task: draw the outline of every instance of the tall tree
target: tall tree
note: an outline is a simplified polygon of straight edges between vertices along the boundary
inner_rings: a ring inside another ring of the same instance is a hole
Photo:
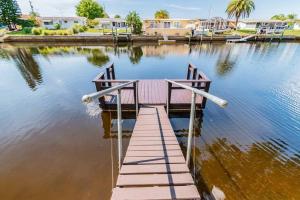
[[[94,0],[80,0],[79,4],[76,7],[76,13],[78,16],[85,17],[89,19],[102,18],[105,16],[104,8],[98,3]]]
[[[121,16],[117,14],[113,17],[116,18],[121,18]]]
[[[30,14],[29,12],[30,16],[34,17],[38,17],[39,15],[34,9],[33,5],[31,0],[29,0],[30,10],[31,8]]]
[[[136,34],[137,34],[141,33],[142,27],[142,23],[141,19],[139,15],[136,11],[132,11],[127,15],[126,20],[127,25],[131,27],[132,28],[132,32]]]
[[[294,20],[298,19],[297,18],[297,14],[292,13],[287,15],[287,19]]]
[[[31,0],[29,0],[29,3],[31,10],[29,14],[30,16],[29,20],[33,22],[34,24],[34,26],[40,26],[40,22],[38,18],[39,17],[39,13],[35,11]]]
[[[231,0],[228,5],[226,11],[228,15],[229,18],[234,17],[235,17],[236,22],[236,26],[237,26],[239,19],[242,18],[249,17],[251,13],[255,8],[255,5],[253,0]]]
[[[21,15],[21,11],[18,4],[16,0],[0,0],[0,23],[4,23],[3,24],[8,26],[9,30],[11,30],[15,29],[16,26],[15,25],[20,17]]]
[[[283,21],[287,19],[287,17],[283,14],[278,14],[273,16],[272,15],[271,19],[276,20],[282,20]]]
[[[155,19],[166,19],[170,18],[169,13],[167,10],[159,10],[155,12]]]

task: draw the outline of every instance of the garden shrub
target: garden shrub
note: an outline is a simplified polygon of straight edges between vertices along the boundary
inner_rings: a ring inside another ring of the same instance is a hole
[[[57,23],[55,25],[54,23],[54,28],[57,30],[61,29],[61,24]]]
[[[37,35],[41,35],[43,33],[43,29],[41,28],[32,28],[32,34]]]
[[[25,27],[21,30],[26,34],[28,34],[32,33],[32,27]]]
[[[72,28],[74,34],[76,34],[80,32],[84,32],[88,29],[87,28],[86,26],[83,26],[79,24],[75,24]]]
[[[69,29],[65,30],[45,30],[43,31],[43,35],[51,35],[49,36],[59,35],[64,36],[62,35],[66,36],[69,35],[73,35],[73,31],[72,29]]]

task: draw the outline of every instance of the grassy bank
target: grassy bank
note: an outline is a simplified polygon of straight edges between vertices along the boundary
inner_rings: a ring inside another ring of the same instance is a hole
[[[300,37],[300,30],[286,30],[284,33],[285,36],[296,36]]]
[[[108,33],[112,33],[112,29],[94,29],[90,28],[85,32],[92,33],[106,33],[104,34]],[[120,33],[126,33],[126,29],[118,29],[117,32]],[[128,29],[127,32],[130,33],[130,29]]]

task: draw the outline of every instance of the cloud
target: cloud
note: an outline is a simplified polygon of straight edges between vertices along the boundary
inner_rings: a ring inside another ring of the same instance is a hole
[[[171,4],[168,6],[176,9],[187,10],[201,10],[201,8],[199,7],[190,7],[173,4]]]

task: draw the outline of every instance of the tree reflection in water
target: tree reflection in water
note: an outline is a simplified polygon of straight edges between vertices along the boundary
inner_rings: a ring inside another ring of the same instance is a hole
[[[107,63],[109,62],[110,58],[106,54],[105,55],[101,49],[91,49],[91,54],[87,56],[87,58],[88,62],[96,66],[101,67]]]
[[[128,53],[129,53],[129,59],[132,64],[138,64],[143,56],[143,51],[141,47],[139,46],[130,46],[132,47],[128,49],[130,49]]]
[[[292,198],[300,199],[300,173],[299,169],[300,163],[300,155],[291,156],[290,158],[282,158],[280,151],[273,141],[258,142],[250,145],[247,150],[242,150],[241,147],[231,143],[225,138],[218,138],[211,144],[206,144],[201,135],[200,144],[195,144],[193,151],[195,152],[193,162],[193,173],[196,178],[198,187],[200,191],[204,192],[203,196],[208,196],[213,185],[220,187],[224,192],[228,199],[238,200],[241,199],[261,199],[261,197],[266,197],[263,199],[294,199]],[[279,148],[288,149],[283,146]],[[182,147],[185,149],[185,145]]]
[[[237,62],[237,57],[233,57],[231,54],[231,49],[223,48],[224,49],[220,52],[219,57],[217,61],[217,73],[221,76],[228,75],[226,74],[230,73],[236,64]]]
[[[42,75],[40,68],[38,64],[35,60],[30,50],[31,49],[21,48],[8,48],[10,49],[1,50],[0,53],[0,58],[3,59],[12,59],[16,64],[18,70],[23,78],[26,82],[30,89],[35,90],[37,89],[37,85],[41,84],[43,82]]]

